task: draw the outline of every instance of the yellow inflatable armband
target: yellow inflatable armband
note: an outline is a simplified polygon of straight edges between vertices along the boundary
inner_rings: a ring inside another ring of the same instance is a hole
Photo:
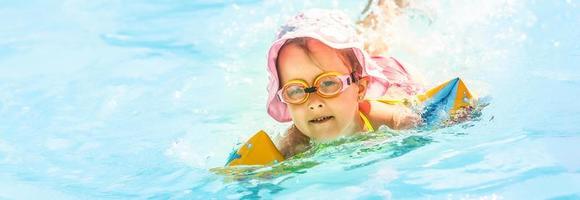
[[[446,119],[457,114],[462,109],[471,109],[476,103],[476,99],[467,88],[464,83],[460,78],[455,78],[431,89],[422,94],[416,96],[419,103],[424,106],[422,116],[427,123],[436,122]],[[443,115],[438,111],[444,111]]]
[[[408,106],[419,105],[422,109],[422,117],[426,123],[435,123],[443,120],[448,119],[462,109],[467,108],[472,108],[476,103],[476,99],[467,88],[464,83],[460,78],[455,78],[448,81],[426,91],[425,93],[416,95],[414,99],[399,99],[379,98],[378,101],[390,104],[403,104]]]
[[[449,113],[455,113],[459,109],[465,107],[472,106],[475,99],[474,97],[467,88],[464,83],[460,78],[455,78],[444,83],[427,91],[423,94],[417,96],[418,100],[422,103],[445,103],[446,109]]]
[[[278,150],[268,135],[264,131],[260,130],[238,149],[230,154],[226,166],[247,165],[266,165],[273,164],[284,161],[284,157]]]

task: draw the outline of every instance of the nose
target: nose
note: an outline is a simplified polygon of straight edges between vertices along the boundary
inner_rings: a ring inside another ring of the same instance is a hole
[[[322,100],[318,95],[311,95],[309,100],[308,103],[308,108],[311,110],[321,109],[324,108],[324,104]]]
[[[310,104],[309,107],[309,109],[313,110],[317,108],[322,108],[324,107],[322,103],[313,103],[315,104]]]

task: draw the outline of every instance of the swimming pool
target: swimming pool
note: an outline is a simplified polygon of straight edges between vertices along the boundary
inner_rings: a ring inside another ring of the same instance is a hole
[[[256,1],[150,1],[64,1],[3,1],[0,5],[0,158],[0,199],[236,199],[241,198],[392,199],[580,199],[580,146],[580,107],[575,99],[580,93],[580,16],[578,1],[549,1],[495,0],[483,2],[463,1],[419,1],[395,21],[396,28],[389,32],[393,55],[417,67],[431,85],[458,76],[464,79],[472,91],[492,99],[478,121],[425,132],[410,131],[399,133],[386,130],[384,135],[368,140],[343,141],[343,145],[321,149],[290,173],[268,178],[258,177],[237,180],[209,171],[222,166],[233,147],[261,128],[270,133],[280,132],[286,126],[277,124],[265,113],[266,91],[265,55],[277,26],[288,17],[303,9],[316,7],[344,9],[355,19],[366,2]]]

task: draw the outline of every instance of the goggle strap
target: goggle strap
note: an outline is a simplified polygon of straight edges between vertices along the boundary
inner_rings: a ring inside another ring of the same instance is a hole
[[[357,78],[356,77],[355,72],[352,72],[350,75],[350,79],[347,79],[347,84],[349,85],[351,84],[351,80],[352,78],[352,83],[356,83],[357,82]]]

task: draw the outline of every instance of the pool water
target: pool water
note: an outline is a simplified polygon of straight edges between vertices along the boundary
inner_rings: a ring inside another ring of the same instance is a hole
[[[341,139],[328,144],[321,144],[297,158],[269,167],[226,170],[223,166],[231,150],[261,128],[274,136],[283,131],[289,124],[278,124],[266,114],[266,52],[278,26],[289,17],[306,8],[333,8],[343,10],[356,20],[367,2],[361,1],[141,1],[1,1],[0,6],[0,151],[0,199],[298,199],[580,199],[580,107],[576,99],[580,93],[580,1],[550,1],[496,0],[478,2],[468,1],[416,1],[399,16],[393,18],[393,29],[383,30],[391,48],[390,54],[415,67],[430,86],[460,76],[473,92],[489,100],[489,104],[475,120],[451,126],[424,130],[393,131],[385,128],[365,136]]]

